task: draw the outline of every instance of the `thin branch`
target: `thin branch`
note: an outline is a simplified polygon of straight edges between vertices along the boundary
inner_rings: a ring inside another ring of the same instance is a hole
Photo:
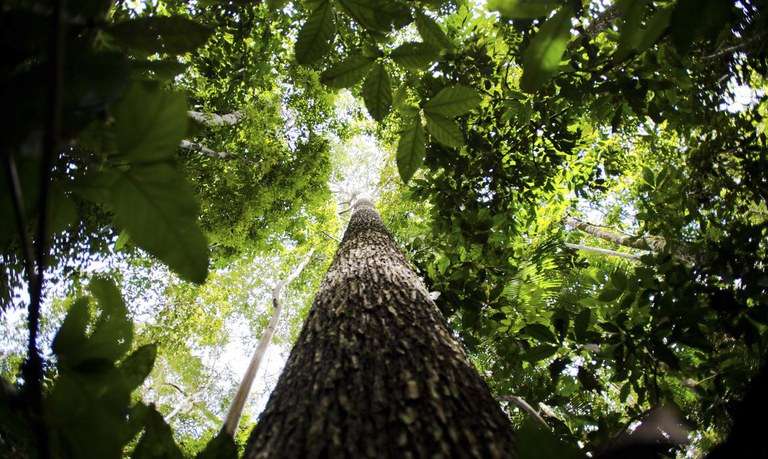
[[[38,221],[35,242],[35,259],[37,272],[29,286],[30,292],[30,301],[28,315],[29,336],[26,362],[23,368],[23,373],[32,411],[37,419],[33,421],[38,444],[38,456],[46,459],[50,456],[47,429],[42,418],[42,395],[43,361],[37,347],[37,336],[39,327],[42,292],[48,248],[48,200],[50,188],[51,171],[58,147],[60,137],[65,33],[64,14],[65,9],[64,0],[58,0],[54,2],[48,47],[49,51],[48,108],[40,170],[40,192],[38,202]]]
[[[4,155],[6,172],[16,220],[16,228],[19,236],[24,262],[29,284],[32,285],[35,281],[34,257],[32,243],[27,232],[28,222],[23,204],[23,195],[14,157],[9,153]]]
[[[578,250],[595,253],[603,255],[614,256],[629,259],[635,260],[639,260],[642,255],[626,253],[597,247],[581,245],[579,244],[565,243],[564,245],[569,248],[574,250]]]
[[[522,398],[518,396],[513,395],[499,396],[496,400],[509,402],[513,404],[527,413],[535,419],[539,423],[548,430],[552,430],[551,429],[544,419],[540,416],[538,412],[532,407]]]
[[[722,56],[735,52],[748,47],[753,43],[765,37],[768,32],[764,32],[758,33],[754,36],[736,45],[731,46],[720,50],[713,53],[713,54],[702,56],[702,60],[708,60],[715,59]]]
[[[325,236],[325,237],[335,241],[338,243],[342,242],[339,239],[323,230],[320,230],[321,234]]]
[[[219,152],[211,149],[201,144],[197,143],[185,139],[181,141],[179,146],[183,149],[193,151],[215,159],[220,159],[229,160],[237,158],[231,154],[227,152]]]
[[[273,313],[269,323],[262,335],[232,402],[222,429],[224,433],[234,436],[254,380],[267,349],[271,342],[277,327],[283,307],[281,299],[283,290],[300,275],[310,261],[315,250],[313,247],[302,260],[286,278],[276,284],[272,292]]]

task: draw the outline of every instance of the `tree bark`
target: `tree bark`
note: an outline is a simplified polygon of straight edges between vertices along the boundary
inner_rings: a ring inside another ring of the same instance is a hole
[[[254,380],[264,356],[272,340],[283,309],[283,304],[281,300],[282,292],[295,278],[299,276],[311,259],[315,249],[312,248],[290,274],[284,279],[275,284],[272,293],[273,312],[269,323],[261,337],[244,376],[239,386],[228,413],[222,430],[233,437],[235,433]]]
[[[508,419],[473,366],[432,300],[422,282],[410,268],[368,199],[357,203],[340,247],[315,299],[301,333],[267,405],[249,439],[245,458],[256,458],[464,457],[487,458],[515,457],[513,433]]]

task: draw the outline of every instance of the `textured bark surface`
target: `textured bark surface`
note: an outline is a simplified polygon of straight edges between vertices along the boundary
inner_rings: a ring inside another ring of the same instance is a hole
[[[514,457],[511,425],[480,376],[472,366],[418,277],[409,267],[369,201],[358,202],[332,265],[325,277],[299,337],[267,405],[251,435],[245,454],[247,458],[388,457],[464,457],[485,458]]]

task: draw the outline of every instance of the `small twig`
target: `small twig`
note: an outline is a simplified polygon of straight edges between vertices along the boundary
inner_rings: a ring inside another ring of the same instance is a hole
[[[552,430],[551,429],[544,419],[540,416],[538,412],[532,407],[522,398],[518,396],[512,395],[507,395],[496,398],[498,399],[496,400],[509,402],[515,405],[527,413],[535,419],[539,423],[548,430]]]
[[[342,242],[337,238],[323,230],[320,230],[321,234],[328,238],[333,240],[337,242],[338,243]]]
[[[717,58],[734,52],[749,46],[754,42],[759,40],[765,36],[767,32],[762,32],[736,45],[725,48],[715,52],[713,54],[702,56],[702,60],[709,60]]]

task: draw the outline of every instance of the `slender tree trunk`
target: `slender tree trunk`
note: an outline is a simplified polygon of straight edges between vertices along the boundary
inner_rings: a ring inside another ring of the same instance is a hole
[[[514,457],[514,438],[509,421],[462,349],[419,278],[409,267],[369,200],[361,200],[356,203],[350,222],[332,265],[325,277],[299,337],[267,405],[251,435],[246,450],[245,458],[279,458],[442,457],[505,458]]]
[[[222,430],[229,435],[234,437],[240,419],[254,380],[264,356],[272,340],[282,313],[283,305],[281,298],[283,290],[294,280],[298,277],[310,261],[315,249],[312,248],[290,274],[284,279],[278,282],[273,289],[272,294],[273,312],[269,323],[261,337],[244,376],[240,384],[225,421]]]

